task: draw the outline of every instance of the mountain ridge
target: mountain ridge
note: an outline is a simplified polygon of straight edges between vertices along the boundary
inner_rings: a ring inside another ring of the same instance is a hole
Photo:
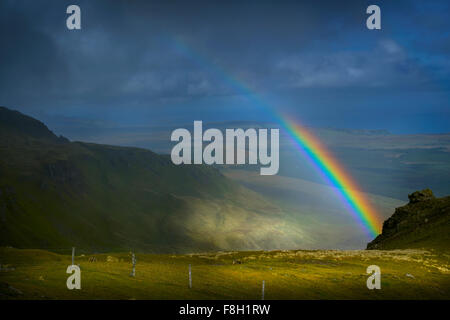
[[[26,115],[18,111],[9,109],[0,105],[0,134],[14,133],[36,138],[46,139],[51,140],[57,142],[70,142],[67,138],[61,137],[63,136],[58,137],[42,122],[32,117]]]

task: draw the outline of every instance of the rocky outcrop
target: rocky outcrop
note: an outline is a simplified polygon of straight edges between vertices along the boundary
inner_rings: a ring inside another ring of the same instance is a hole
[[[430,200],[435,199],[435,197],[430,189],[423,189],[425,190],[413,192],[412,194],[408,195],[408,200],[409,198],[410,203],[418,203],[418,202]]]
[[[382,234],[378,235],[374,240],[367,245],[367,249],[394,249],[415,248],[422,247],[427,248],[448,249],[450,245],[450,197],[436,198],[430,189],[425,189],[408,195],[409,203],[402,207],[397,208],[392,216],[383,223]]]

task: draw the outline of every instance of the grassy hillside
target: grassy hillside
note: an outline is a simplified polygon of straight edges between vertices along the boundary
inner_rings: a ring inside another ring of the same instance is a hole
[[[22,250],[7,248],[0,248],[3,266],[0,275],[0,299],[261,299],[262,280],[265,280],[265,299],[450,299],[450,273],[449,256],[430,251],[416,250],[379,251],[375,250],[351,251],[286,251],[222,252],[188,255],[161,255],[137,254],[136,278],[129,276],[131,270],[130,255],[125,253],[95,255],[97,262],[89,262],[90,256],[76,256],[75,261],[81,267],[81,290],[67,290],[66,285],[66,268],[71,262],[70,255],[61,255],[39,250]],[[381,290],[367,290],[366,283],[368,276],[365,269],[373,263],[381,268]],[[192,264],[192,290],[188,286],[188,264]]]
[[[111,146],[69,141],[63,137],[58,138],[41,122],[5,108],[0,109],[0,245],[29,248],[45,248],[53,250],[69,249],[73,245],[90,252],[100,251],[137,249],[153,252],[183,252],[196,250],[239,249],[258,249],[301,245],[302,238],[300,230],[287,225],[280,210],[255,193],[226,178],[217,170],[208,166],[174,166],[168,158],[143,149]]]

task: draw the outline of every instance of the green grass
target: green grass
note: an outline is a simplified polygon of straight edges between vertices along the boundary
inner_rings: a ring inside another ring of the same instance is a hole
[[[129,277],[131,269],[130,255],[125,253],[97,254],[97,262],[88,262],[89,256],[76,256],[76,262],[81,268],[81,290],[67,290],[66,285],[66,268],[71,262],[71,255],[62,255],[40,250],[26,250],[0,247],[0,261],[9,271],[0,271],[0,298],[5,299],[260,299],[262,280],[266,283],[265,299],[450,299],[450,275],[449,254],[423,250],[367,251],[268,251],[222,252],[186,255],[171,255],[137,254],[136,278]],[[366,268],[373,263],[381,268],[381,290],[368,290],[366,286]],[[188,264],[192,265],[193,288],[188,288]],[[115,258],[113,263],[106,260],[108,256]],[[242,264],[233,264],[233,260],[239,260]],[[12,287],[21,291],[17,293]],[[405,275],[410,273],[414,278]]]

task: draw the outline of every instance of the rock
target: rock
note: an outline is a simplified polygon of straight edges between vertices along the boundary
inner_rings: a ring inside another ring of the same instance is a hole
[[[19,295],[23,295],[23,292],[20,290],[10,285],[8,287],[14,294]]]
[[[435,199],[435,197],[430,189],[424,189],[424,190],[413,192],[413,193],[408,195],[409,201],[411,203],[415,203],[419,202],[424,201]]]
[[[107,256],[107,262],[118,262],[119,260],[118,258],[111,256]]]

